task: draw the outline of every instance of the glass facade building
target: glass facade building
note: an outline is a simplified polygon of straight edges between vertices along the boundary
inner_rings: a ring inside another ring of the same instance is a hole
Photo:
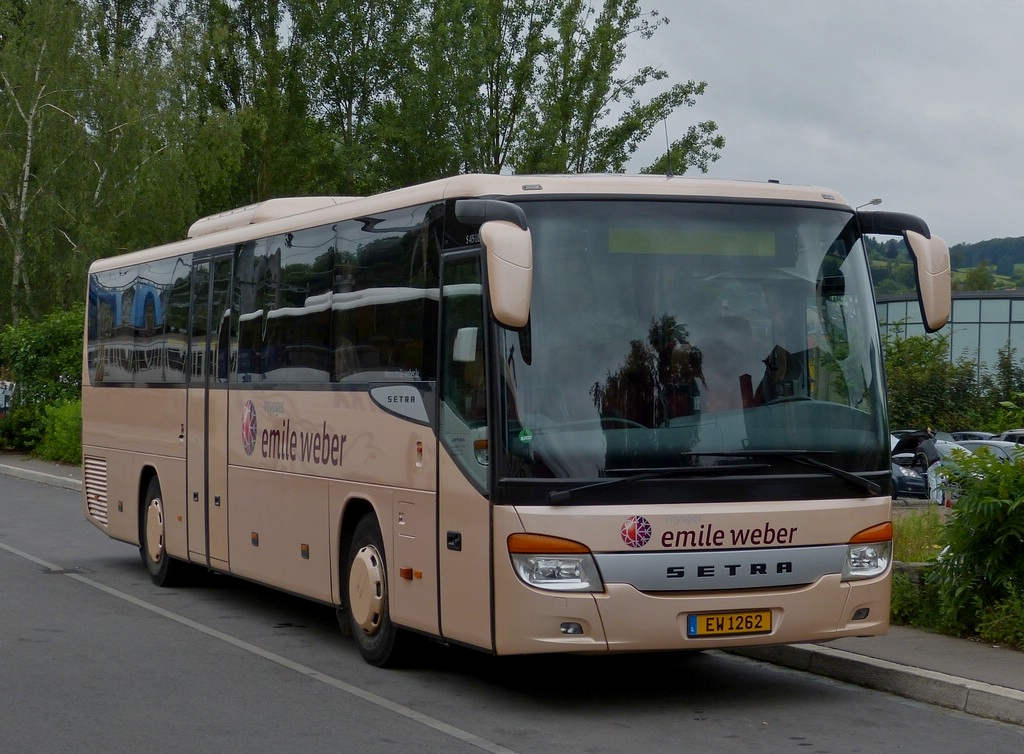
[[[953,292],[951,319],[938,333],[949,337],[949,354],[951,361],[965,358],[976,362],[979,376],[994,369],[998,358],[998,351],[1009,343],[1015,351],[1015,362],[1024,357],[1024,291],[975,291]],[[884,336],[897,327],[901,328],[904,336],[925,335],[917,297],[913,294],[878,296],[877,307],[881,331]]]

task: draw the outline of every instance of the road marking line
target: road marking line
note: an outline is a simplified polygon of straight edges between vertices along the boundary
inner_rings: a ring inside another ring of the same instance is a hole
[[[76,573],[66,572],[59,566],[7,545],[0,543],[0,549],[37,564],[51,571],[58,571],[69,578],[214,638],[375,705],[493,754],[516,754],[512,750],[405,706],[372,693],[245,641],[237,638]]]

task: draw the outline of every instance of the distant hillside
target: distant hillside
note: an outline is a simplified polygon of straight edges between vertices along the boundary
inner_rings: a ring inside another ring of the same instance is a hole
[[[954,290],[973,290],[1024,289],[1024,237],[993,239],[969,244],[963,243],[952,246],[950,251]],[[871,261],[872,275],[877,293],[883,295],[910,292],[914,290],[913,268],[908,254],[901,240],[896,239],[880,242],[867,237],[866,244]]]
[[[984,262],[988,263],[997,275],[1014,276],[1016,265],[1024,265],[1024,237],[993,239],[970,244],[958,244],[950,248],[952,266],[954,270],[976,267]]]

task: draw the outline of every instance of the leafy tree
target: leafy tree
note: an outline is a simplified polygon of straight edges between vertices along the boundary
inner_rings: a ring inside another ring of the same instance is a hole
[[[982,261],[979,265],[969,270],[966,274],[963,282],[958,288],[962,290],[980,291],[996,289],[995,282],[994,273],[990,264],[986,261]]]
[[[876,295],[893,295],[905,292],[905,287],[895,279],[890,277],[876,279],[875,288]]]
[[[291,52],[308,94],[310,118],[322,124],[330,139],[321,139],[318,145],[329,161],[326,166],[335,176],[324,175],[326,185],[344,194],[369,193],[389,187],[380,179],[382,154],[377,153],[377,140],[381,135],[382,109],[391,113],[389,127],[394,128],[393,104],[405,80],[423,75],[412,60],[415,41],[414,26],[418,9],[414,0],[385,0],[369,4],[361,0],[290,0],[294,29]],[[416,107],[416,118],[427,118],[427,113]],[[429,108],[433,102],[418,103]],[[439,89],[449,87],[437,81]],[[448,109],[440,111],[450,118]]]
[[[4,1],[0,15],[7,22],[0,51],[0,244],[1,278],[9,282],[0,300],[0,317],[17,323],[24,311],[37,314],[52,305],[48,289],[37,295],[33,267],[44,266],[69,249],[62,196],[63,186],[85,171],[82,158],[85,135],[82,122],[75,116],[82,78],[77,51],[80,6],[73,0],[40,0],[23,4]]]
[[[467,168],[471,171],[498,173],[510,168],[517,172],[532,172],[509,163],[522,148],[521,143],[528,118],[537,118],[533,112],[545,53],[550,54],[555,44],[548,35],[562,3],[557,0],[483,0],[475,4],[477,17],[470,28],[470,59],[477,67],[477,75],[463,79],[479,91],[475,109],[479,127],[467,120],[460,124],[469,131],[463,133],[462,143],[467,147]],[[549,101],[548,106],[557,107],[557,102]]]
[[[284,20],[291,17],[287,2],[280,0],[172,0],[163,8],[154,36],[165,81],[166,118],[161,123],[168,152],[176,157],[181,168],[178,180],[192,199],[191,219],[274,196],[319,193],[319,156],[331,150],[313,142],[321,129],[310,113],[309,90],[302,68],[301,47],[293,42],[297,26]]]
[[[178,168],[178,174],[167,182],[168,187],[180,187],[178,203],[188,215],[176,234],[179,238],[188,222],[202,216],[246,203],[247,192],[241,196],[239,190],[245,150],[242,123],[229,101],[232,86],[221,81],[222,77],[232,78],[234,74],[227,51],[221,49],[226,35],[217,24],[219,17],[208,0],[170,0],[164,7],[155,26],[153,42],[159,53],[160,70],[164,76],[162,91],[167,117],[160,122],[159,131],[167,152]]]
[[[1006,401],[1024,392],[1024,364],[1015,361],[1016,349],[1007,342],[1004,346],[998,349],[997,360],[991,380],[992,384],[988,392],[989,397],[1001,401]]]
[[[434,172],[429,178],[453,172],[591,172],[620,171],[638,146],[667,115],[682,105],[692,105],[705,88],[705,83],[679,83],[643,102],[640,90],[667,77],[664,71],[650,66],[624,75],[626,42],[633,36],[648,38],[667,21],[655,13],[645,14],[637,0],[606,0],[597,8],[582,0],[428,0],[424,21],[418,26],[414,54],[416,64],[397,84],[398,99],[388,111],[390,126],[385,141],[407,155],[415,144]],[[673,157],[679,173],[692,166],[705,169],[725,143],[710,120],[695,127],[673,146]]]
[[[476,164],[478,145],[482,143],[488,123],[480,118],[479,105],[484,78],[483,69],[474,56],[478,45],[473,12],[476,0],[426,0],[414,24],[412,58],[408,63],[411,68],[395,80],[394,100],[376,103],[374,124],[368,129],[368,139],[375,144],[377,178],[385,186],[410,185],[470,170],[470,164]]]
[[[243,129],[245,150],[240,177],[239,195],[246,195],[246,201],[257,201],[274,196],[311,193],[306,146],[309,104],[307,100],[307,87],[296,68],[296,52],[303,48],[283,36],[287,2],[280,0],[239,0],[226,10],[229,24],[227,37],[233,44],[222,52],[237,69],[233,99]]]
[[[181,179],[181,154],[172,125],[180,115],[166,99],[168,81],[158,51],[149,30],[156,18],[154,0],[92,0],[84,7],[81,60],[88,74],[77,116],[86,125],[89,168],[78,183],[68,187],[73,190],[65,205],[77,231],[71,236],[80,260],[74,275],[77,295],[86,262],[96,258],[160,243],[179,233],[190,217],[192,208]]]
[[[179,235],[194,212],[181,176],[181,151],[167,132],[178,116],[167,106],[166,81],[149,32],[155,17],[153,0],[50,0],[27,4],[19,26],[8,31],[0,71],[0,112],[7,124],[2,133],[5,149],[0,150],[0,256],[10,271],[11,287],[0,316],[16,324],[24,312],[34,319],[63,301],[80,299],[85,271],[91,259],[162,242]]]
[[[965,244],[958,244],[950,247],[950,260],[952,269],[962,269],[971,266],[968,261],[968,253]]]
[[[975,365],[973,361],[964,356],[952,362],[949,357],[949,335],[939,335],[903,337],[898,328],[894,328],[883,340],[890,427],[914,427],[953,428],[978,426],[984,413],[984,403],[979,393]]]
[[[725,147],[725,138],[717,132],[717,125],[712,121],[705,121],[698,124],[689,126],[686,137],[672,142],[666,154],[660,157],[650,166],[640,169],[643,174],[670,174],[683,173],[692,166],[701,172],[706,173],[711,163],[720,159],[719,151]],[[703,94],[703,83],[699,92]],[[686,103],[692,105],[692,100]]]
[[[553,49],[552,26],[562,0],[412,0],[418,9],[407,68],[394,80],[395,99],[378,107],[385,150],[425,160],[429,168],[419,178],[434,178],[457,172],[507,172],[514,169],[513,156],[520,150],[528,120],[532,118],[546,53]],[[394,161],[382,166],[385,173],[410,169]]]
[[[704,82],[677,83],[646,101],[640,101],[638,93],[647,85],[667,79],[666,71],[649,66],[623,75],[626,45],[632,36],[648,39],[669,20],[653,12],[645,13],[638,0],[604,0],[599,12],[586,0],[566,0],[558,4],[553,44],[543,49],[543,75],[530,111],[522,146],[512,152],[516,172],[621,172],[633,152],[670,113],[682,106],[692,106],[707,86]],[[705,170],[725,143],[711,120],[691,128],[686,137],[675,142],[669,151],[680,174],[693,165]],[[613,120],[613,110],[624,111]]]

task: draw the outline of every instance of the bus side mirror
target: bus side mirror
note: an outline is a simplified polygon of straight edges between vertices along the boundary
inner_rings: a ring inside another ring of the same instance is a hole
[[[927,332],[936,332],[948,322],[951,311],[951,269],[948,245],[942,238],[933,235],[928,237],[912,230],[905,230],[903,236],[907,247],[914,258],[919,300],[924,325]]]
[[[927,224],[917,216],[895,212],[866,212],[858,211],[856,215],[862,234],[901,235],[913,259],[917,281],[918,297],[925,329],[929,332],[934,332],[942,328],[948,321],[951,311],[951,266],[948,246],[944,240],[931,234]]]
[[[507,220],[489,220],[480,225],[480,234],[486,256],[489,296],[493,315],[500,324],[511,329],[519,329],[525,327],[528,321],[531,303],[533,260],[531,231]]]

